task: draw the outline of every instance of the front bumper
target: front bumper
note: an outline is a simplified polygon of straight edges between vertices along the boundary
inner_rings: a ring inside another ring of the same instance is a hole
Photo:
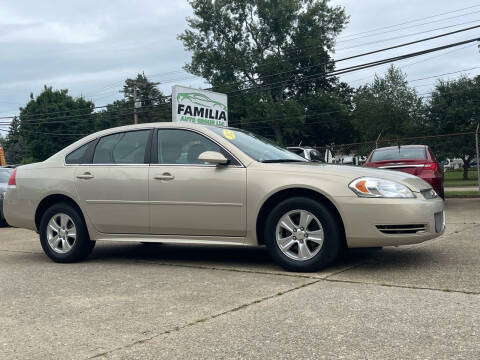
[[[341,200],[340,209],[344,223],[348,247],[372,247],[405,245],[418,243],[441,236],[445,230],[444,203],[441,198],[437,198],[428,200],[419,198],[413,199],[393,199],[348,197]],[[392,231],[385,231],[385,229],[397,229]]]
[[[3,204],[4,203],[3,198],[0,197],[0,221],[4,219]]]

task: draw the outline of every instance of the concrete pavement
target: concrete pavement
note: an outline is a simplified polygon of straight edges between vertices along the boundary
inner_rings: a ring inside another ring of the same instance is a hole
[[[448,199],[447,204],[447,233],[440,238],[422,244],[379,251],[353,250],[334,266],[322,272],[310,274],[287,273],[273,264],[263,248],[247,248],[160,245],[151,247],[122,243],[99,243],[88,261],[77,264],[55,264],[43,255],[35,233],[5,227],[0,232],[0,358],[52,358],[173,359],[177,358],[220,359],[234,358],[255,359],[369,358],[374,359],[397,358],[447,359],[480,358],[480,199]]]

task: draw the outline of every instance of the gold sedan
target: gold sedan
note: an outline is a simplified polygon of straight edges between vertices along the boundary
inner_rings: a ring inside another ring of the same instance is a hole
[[[97,241],[122,241],[212,244],[247,246],[265,245],[275,261],[286,269],[296,271],[315,271],[330,265],[345,247],[372,247],[418,243],[441,235],[444,231],[444,203],[426,182],[415,176],[399,172],[310,162],[263,138],[242,130],[180,123],[155,123],[114,128],[87,136],[42,162],[19,167],[11,175],[4,201],[4,214],[10,225],[38,231],[44,252],[53,260],[59,262],[73,262],[87,257]]]

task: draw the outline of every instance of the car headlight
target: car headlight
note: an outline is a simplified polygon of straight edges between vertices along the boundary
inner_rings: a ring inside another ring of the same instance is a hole
[[[390,180],[381,179],[377,178],[364,177],[356,179],[349,184],[349,188],[356,193],[359,197],[380,198],[415,198],[415,196],[411,190],[404,185]]]

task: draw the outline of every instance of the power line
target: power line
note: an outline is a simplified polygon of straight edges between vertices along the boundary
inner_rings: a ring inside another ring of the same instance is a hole
[[[431,37],[410,42],[389,47],[356,55],[324,63],[322,63],[305,67],[277,73],[254,79],[256,81],[274,76],[276,76],[302,70],[314,67],[331,64],[356,58],[373,54],[394,49],[430,40],[462,32],[467,31],[480,27],[480,25],[470,27]],[[235,83],[225,84],[226,85],[238,85],[244,83],[251,82],[251,80],[244,80]],[[45,113],[42,115],[48,115],[56,113],[65,113],[73,110],[66,110],[62,111]],[[95,106],[93,109],[98,109],[105,108],[109,105]],[[15,116],[8,116],[6,117],[0,117],[0,119],[11,119]],[[177,82],[178,80],[172,80]],[[191,78],[198,77],[195,76]]]
[[[480,25],[478,25],[438,35],[410,42],[384,48],[343,58],[336,60],[335,59],[327,62],[308,66],[268,75],[254,79],[252,80],[256,81],[268,78],[293,72],[299,72],[299,71],[312,68],[336,63],[361,57],[370,55],[386,51],[411,45],[447,36],[471,30],[478,28],[480,28]],[[254,81],[248,79],[232,83],[228,83],[222,86],[238,85]],[[210,90],[213,88],[209,88],[206,90]]]
[[[480,66],[476,67],[460,70],[453,72],[445,73],[433,76],[431,76],[423,78],[414,79],[409,81],[409,82],[413,82],[430,79],[440,77],[442,76],[454,74],[467,71],[475,70],[480,68]]]
[[[480,22],[480,20],[473,20],[475,21],[470,21],[458,24],[432,29],[404,35],[393,37],[386,39],[382,39],[370,42],[357,45],[346,48],[335,49],[338,51],[348,50],[352,49],[369,45],[376,44],[388,41],[395,40],[399,39],[413,36],[427,33],[431,32],[450,28],[464,25],[474,23]]]
[[[320,77],[328,77],[340,75],[346,73],[368,68],[396,61],[418,56],[465,44],[478,41],[480,38],[476,38],[454,43],[453,43],[434,48],[406,54],[363,64],[347,67],[329,72],[325,72],[314,74],[304,77],[304,79],[298,81],[286,80],[260,86],[253,87],[227,92],[227,94],[242,92],[256,89],[269,90],[274,88],[273,85],[284,84],[289,82],[300,83],[308,81]]]
[[[460,17],[466,16],[470,16],[474,14],[480,13],[480,11],[476,11],[467,14],[463,14],[443,19],[433,21],[415,25],[410,26],[388,31],[383,31],[379,34],[374,34],[357,37],[350,39],[337,41],[337,43],[341,43],[345,42],[352,41],[364,38],[381,35],[385,34],[404,30],[417,27],[445,21]]]
[[[383,27],[376,28],[366,31],[354,34],[349,34],[341,36],[340,38],[355,36],[364,34],[381,30],[388,29],[416,22],[433,18],[440,16],[446,15],[457,12],[474,8],[479,7],[480,7],[480,5],[474,5],[472,6],[471,6],[455,10],[437,14],[436,15],[432,15],[427,17],[419,18],[396,24]]]
[[[302,80],[296,82],[299,83],[311,80],[315,80],[312,77],[320,75],[326,77],[335,76],[346,73],[384,64],[391,62],[425,54],[431,52],[438,51],[478,40],[477,38],[465,41],[451,44],[435,48],[413,53],[363,64],[358,65],[336,70],[330,72],[314,74],[306,77]],[[228,92],[228,94],[258,89],[262,89],[265,90],[265,87],[292,81],[291,79],[287,80],[274,83]],[[42,116],[54,114],[73,112],[70,110],[66,110],[64,111],[51,112],[42,114]],[[362,54],[356,56],[337,60],[337,62],[356,57],[364,56],[373,52]],[[83,117],[88,115],[80,114],[76,115],[66,116],[65,118]],[[479,26],[458,30],[453,33],[470,30]],[[95,109],[105,108],[110,105],[105,105],[103,106],[97,106],[92,108]],[[8,117],[0,117],[0,119],[12,119],[14,116]],[[451,33],[435,36],[434,38],[442,36],[450,35]],[[35,115],[26,115],[25,118],[35,117]],[[392,48],[406,46],[405,44],[401,44]],[[385,51],[391,48],[382,49],[374,52]],[[159,98],[165,100],[169,97],[164,96]],[[39,118],[38,115],[36,119],[43,119],[43,117]],[[169,103],[159,104],[160,105],[166,105]],[[425,39],[418,41],[427,41]]]

